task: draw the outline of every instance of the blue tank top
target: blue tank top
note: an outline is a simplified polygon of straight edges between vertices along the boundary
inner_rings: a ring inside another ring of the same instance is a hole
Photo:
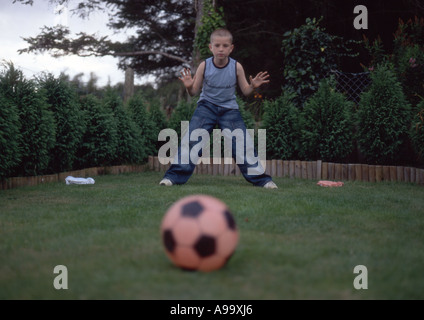
[[[203,85],[202,91],[200,95],[199,102],[205,100],[221,107],[232,109],[238,109],[239,107],[236,100],[237,72],[237,61],[229,57],[229,61],[227,65],[221,68],[215,66],[212,57],[205,60],[205,65]]]

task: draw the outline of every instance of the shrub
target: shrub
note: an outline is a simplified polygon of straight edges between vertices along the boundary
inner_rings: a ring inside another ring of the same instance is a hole
[[[239,110],[243,120],[245,124],[247,129],[255,129],[255,120],[253,114],[249,111],[245,101],[242,98],[238,97],[237,98],[237,103],[239,106]]]
[[[164,113],[161,109],[160,104],[158,101],[151,101],[150,104],[150,109],[148,113],[148,117],[150,121],[153,125],[153,129],[152,138],[154,135],[155,139],[155,143],[151,147],[155,149],[154,154],[157,154],[163,142],[158,141],[158,136],[160,131],[166,128],[167,128],[168,124]]]
[[[45,74],[39,80],[39,87],[45,91],[50,111],[53,113],[57,127],[54,147],[51,151],[51,155],[49,167],[53,172],[61,172],[73,169],[73,166],[77,149],[85,129],[83,123],[82,113],[79,104],[74,88],[63,78],[56,78],[51,74]]]
[[[300,152],[301,156],[307,160],[339,161],[340,162],[344,161],[352,151],[353,147],[353,136],[352,117],[353,103],[349,102],[342,93],[336,92],[329,80],[323,80],[320,84],[318,91],[312,97],[306,101],[304,108],[301,113],[301,148]]]
[[[154,124],[157,130],[159,131],[163,129],[167,128],[167,122],[166,118],[165,113],[161,110],[160,103],[156,101],[154,101],[150,103],[149,117]]]
[[[117,137],[118,143],[114,157],[113,164],[129,164],[142,163],[148,156],[146,148],[140,129],[135,123],[126,109],[124,109],[123,102],[121,98],[117,92],[110,89],[107,90],[102,104],[108,109],[112,110],[116,122],[117,130]]]
[[[139,92],[129,99],[127,106],[131,117],[139,128],[143,139],[143,144],[145,147],[145,151],[147,155],[156,155],[157,153],[156,145],[157,141],[157,129],[155,124],[150,117],[146,107],[146,103],[143,94]]]
[[[103,106],[98,98],[92,95],[88,95],[81,98],[81,107],[84,113],[85,127],[86,129],[83,135],[82,141],[77,151],[77,157],[76,162],[78,168],[101,166],[110,165],[115,158],[118,143],[117,126],[111,110],[107,106]]]
[[[15,69],[13,64],[9,64],[7,70],[1,75],[1,86],[0,90],[9,102],[17,107],[19,116],[20,129],[19,136],[19,148],[21,152],[20,163],[13,169],[13,175],[36,175],[46,173],[50,158],[50,152],[55,143],[55,124],[53,116],[49,110],[44,91],[37,88],[35,81],[25,79],[22,71]]]
[[[274,159],[287,159],[287,160],[296,158],[299,148],[299,111],[293,100],[296,94],[286,91],[280,97],[273,101],[264,101],[264,108],[265,112],[262,127],[267,130],[267,158]]]
[[[3,96],[3,94],[0,90],[0,151],[1,149],[0,158],[0,179],[10,176],[13,168],[19,164],[21,155],[19,146],[20,136],[20,127],[17,107],[10,100]],[[0,82],[2,81],[0,77]]]
[[[370,56],[371,60],[367,69],[374,69],[375,66],[384,63],[392,63],[396,74],[401,83],[406,98],[412,105],[416,105],[420,102],[419,97],[424,95],[424,86],[422,85],[424,76],[424,18],[415,17],[415,19],[409,19],[406,23],[400,18],[397,30],[394,34],[393,47],[393,52],[390,54],[384,50],[382,40],[378,38],[372,42],[364,36],[364,45]]]
[[[359,149],[369,164],[388,164],[396,162],[400,155],[401,146],[407,141],[407,133],[411,117],[409,105],[402,90],[401,84],[397,79],[394,73],[387,64],[378,65],[371,75],[372,82],[368,89],[361,96],[357,115],[358,117],[358,145]]]
[[[411,131],[410,133],[411,137],[412,145],[418,157],[419,162],[422,164],[424,163],[424,101],[421,101],[416,108],[414,114]]]
[[[318,26],[321,20],[307,18],[305,24],[291,31],[285,32],[282,44],[282,50],[284,57],[284,65],[283,74],[285,82],[283,89],[293,91],[297,94],[296,101],[298,105],[302,105],[318,88],[320,81],[329,76],[329,72],[333,69],[337,69],[339,63],[339,59],[344,56],[357,56],[350,53],[351,49],[347,48],[347,43],[353,43],[353,41],[346,42],[340,37],[334,36],[325,32],[325,28]]]
[[[400,19],[399,22],[398,27],[394,35],[393,47],[394,46],[392,58],[397,75],[401,82],[405,96],[412,105],[417,105],[419,102],[419,96],[424,96],[424,88],[423,84],[424,74],[424,18],[419,19],[416,16],[415,19],[409,19],[406,23]]]
[[[397,71],[398,77],[401,82],[403,90],[408,101],[414,105],[418,104],[419,100],[419,96],[424,96],[424,46],[413,45],[405,48],[398,53],[398,60]]]
[[[182,100],[179,102],[173,111],[169,120],[169,128],[174,130],[178,133],[180,140],[181,138],[183,133],[179,132],[181,131],[181,121],[190,121],[193,114],[196,108],[197,104],[197,99],[193,97],[189,102]]]

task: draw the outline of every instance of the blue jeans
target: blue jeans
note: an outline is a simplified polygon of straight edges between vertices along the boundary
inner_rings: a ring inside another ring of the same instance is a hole
[[[246,180],[256,186],[263,186],[273,179],[269,175],[265,174],[263,169],[257,169],[258,167],[262,168],[259,162],[252,164],[253,160],[248,161],[246,149],[248,143],[247,139],[252,140],[246,131],[246,127],[244,122],[238,109],[231,109],[220,107],[206,101],[200,101],[189,123],[189,138],[194,129],[204,129],[210,134],[217,124],[219,128],[222,132],[228,131],[242,133],[238,136],[243,136],[244,142],[240,143],[239,137],[232,136],[232,156],[235,160],[242,174]],[[182,150],[182,145],[179,146],[177,156],[174,160],[174,162],[166,172],[164,178],[168,179],[174,184],[182,184],[186,183],[193,173],[197,159],[193,161],[192,157],[186,157],[188,163],[186,165],[181,159],[183,158],[182,154],[190,155],[192,148],[200,141],[189,141],[189,150]],[[257,153],[252,142],[251,146],[253,155],[257,158]],[[198,156],[202,156],[200,149]]]

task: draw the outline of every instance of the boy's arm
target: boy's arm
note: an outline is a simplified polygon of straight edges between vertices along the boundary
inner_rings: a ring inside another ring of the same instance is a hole
[[[243,68],[241,64],[237,62],[237,75],[239,86],[242,92],[245,96],[248,96],[253,93],[254,90],[262,85],[262,84],[269,83],[269,79],[268,81],[269,76],[267,72],[259,72],[254,79],[251,75],[249,78],[250,82],[250,84],[247,82],[245,73]]]
[[[186,68],[182,71],[181,72],[181,77],[178,78],[183,82],[183,83],[186,88],[186,89],[190,96],[194,96],[199,94],[202,87],[203,81],[203,76],[205,68],[205,62],[202,62],[198,67],[195,75],[192,78],[190,70]]]

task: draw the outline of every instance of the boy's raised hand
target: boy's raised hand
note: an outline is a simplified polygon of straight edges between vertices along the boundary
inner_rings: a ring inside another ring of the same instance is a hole
[[[269,76],[268,72],[264,71],[266,72],[259,72],[254,79],[251,75],[250,78],[250,82],[253,88],[254,89],[255,89],[261,86],[263,84],[271,82],[268,80]]]
[[[192,87],[194,82],[195,76],[193,78],[191,75],[190,69],[186,68],[185,68],[181,71],[181,75],[179,78],[183,83],[186,88],[188,88]]]

